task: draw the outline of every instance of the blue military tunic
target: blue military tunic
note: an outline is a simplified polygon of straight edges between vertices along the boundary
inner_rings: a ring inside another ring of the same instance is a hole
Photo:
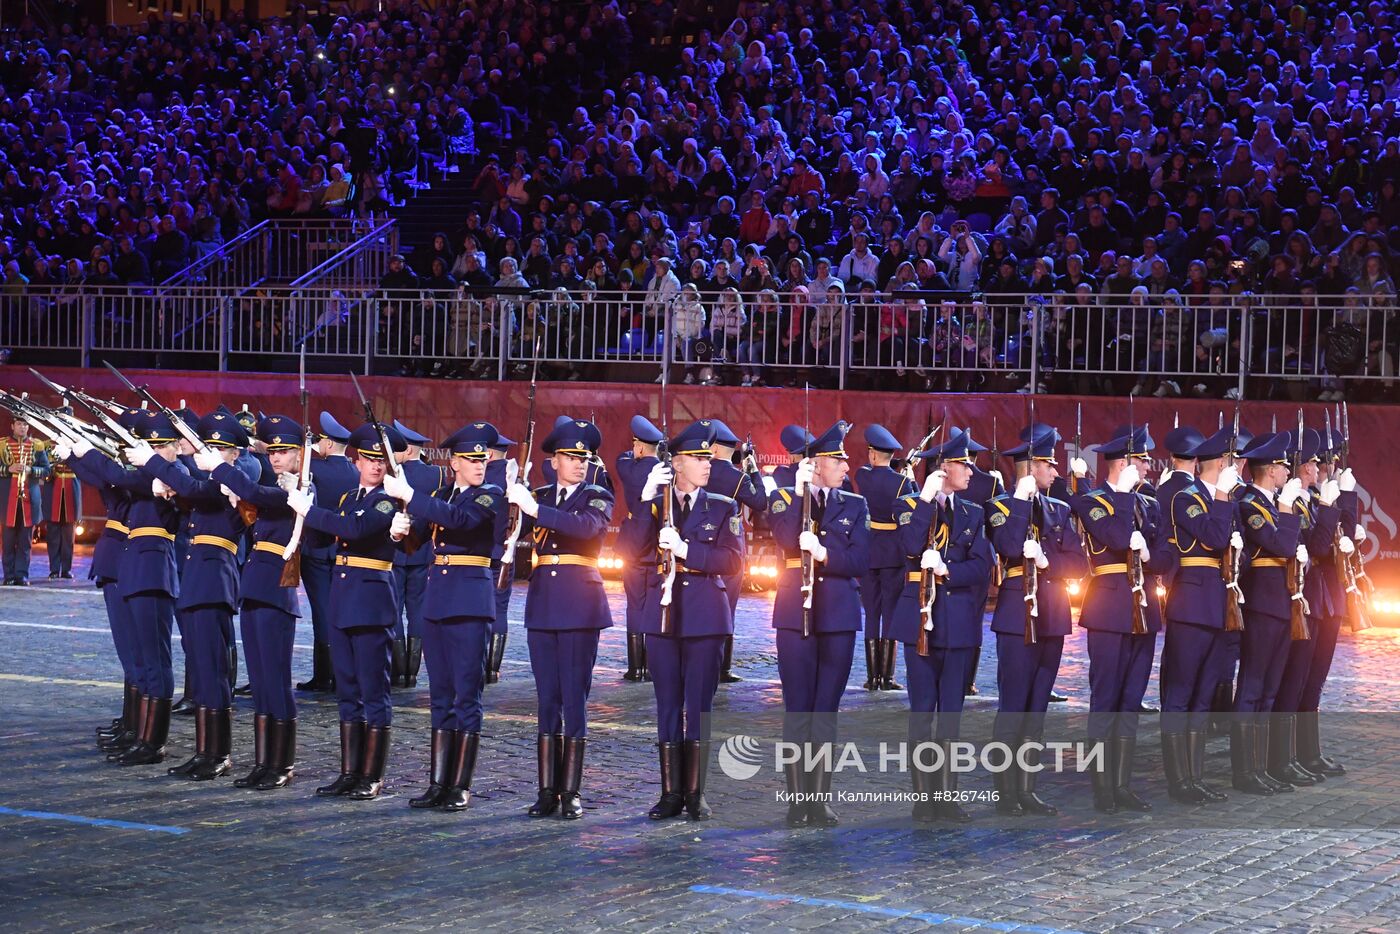
[[[614,505],[612,494],[602,487],[581,483],[575,487],[563,503],[557,503],[559,488],[553,485],[541,487],[533,491],[539,505],[538,515],[533,519],[534,567],[527,596],[526,629],[554,630],[603,629],[613,625],[602,580],[597,563]]]
[[[407,618],[407,635],[416,638],[421,635],[422,611],[428,568],[434,557],[432,549],[424,545],[411,550],[400,549],[395,552],[394,560],[395,585],[403,616]],[[417,496],[430,496],[448,482],[446,471],[442,467],[428,464],[412,458],[402,465],[405,477]],[[398,618],[395,623],[396,633],[403,634],[403,618]]]
[[[627,512],[620,527],[626,527],[628,517],[640,516],[645,508],[641,501],[641,496],[647,477],[659,461],[654,455],[636,459],[632,450],[621,452],[614,464],[614,473],[622,487],[623,499]],[[626,628],[629,633],[640,632],[640,622],[650,569],[645,561],[630,560],[623,572],[623,582],[626,601]]]
[[[870,555],[869,511],[864,497],[840,490],[829,490],[825,510],[812,509],[818,533],[828,551],[827,562],[818,565],[813,596],[813,633],[852,632],[861,630],[860,580],[868,572]],[[772,619],[772,628],[800,632],[803,625],[802,554],[797,544],[801,530],[802,500],[790,489],[778,489],[769,496],[770,525],[785,560],[779,575]]]
[[[985,534],[983,507],[959,495],[952,495],[949,505],[940,507],[937,502],[927,502],[915,496],[906,496],[899,501],[895,513],[902,545],[907,556],[904,587],[896,611],[892,637],[910,646],[916,645],[923,620],[919,597],[921,556],[926,547],[932,547],[941,553],[950,573],[939,580],[933,610],[934,629],[929,635],[928,644],[934,648],[973,648],[981,644],[983,603],[978,596],[986,591],[992,556]]]
[[[1290,628],[1292,608],[1288,578],[1289,563],[1295,557],[1301,534],[1301,512],[1284,513],[1279,510],[1273,496],[1251,485],[1237,503],[1237,521],[1245,543],[1241,575],[1241,586],[1245,597],[1244,620],[1235,710],[1241,713],[1262,713],[1272,711],[1291,644]]]
[[[326,643],[330,616],[330,591],[333,564],[337,548],[335,536],[304,524],[301,545],[301,575],[311,612],[314,638],[316,642]],[[313,457],[311,464],[311,475],[316,504],[326,509],[336,509],[345,495],[359,485],[359,472],[345,455],[333,454],[325,457]]]
[[[753,476],[740,470],[731,463],[723,460],[712,460],[707,491],[735,500],[742,507],[748,507],[755,518],[767,511],[767,500],[761,482],[756,482]],[[744,564],[747,554],[747,538],[742,533],[743,514],[741,509],[735,509],[742,525],[739,540],[741,551],[741,560],[737,569],[725,578],[727,590],[730,616],[735,614],[744,579]]]
[[[914,485],[907,477],[889,467],[865,465],[856,470],[854,485],[858,493],[865,498],[870,514],[870,570],[862,584],[866,639],[889,639],[896,605],[904,587],[905,557],[894,513],[896,502]]]
[[[81,459],[70,458],[72,468],[82,481],[97,491],[103,503],[106,517],[103,529],[95,543],[88,575],[102,591],[115,650],[122,668],[124,681],[129,684],[138,684],[138,670],[134,626],[125,603],[121,596],[118,581],[119,567],[125,548],[128,528],[127,521],[130,508],[130,495],[107,482]]]

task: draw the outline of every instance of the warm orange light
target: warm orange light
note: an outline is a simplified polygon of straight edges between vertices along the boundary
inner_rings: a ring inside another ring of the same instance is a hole
[[[1076,580],[1068,582],[1068,594],[1073,597],[1079,595],[1081,591],[1080,583]]]

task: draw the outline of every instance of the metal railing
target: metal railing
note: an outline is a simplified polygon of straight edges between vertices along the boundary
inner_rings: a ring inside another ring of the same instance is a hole
[[[309,271],[331,263],[341,254],[360,245],[377,226],[372,222],[356,218],[277,218],[263,221],[162,281],[162,287],[223,286],[248,288],[268,282],[290,282]],[[380,230],[392,223],[378,225]]]
[[[1140,391],[1205,387],[1213,394],[1250,378],[1313,382],[1331,390],[1351,381],[1394,381],[1400,336],[1393,297],[1213,296],[1199,300],[1071,295],[957,295],[908,291],[813,301],[782,293],[659,296],[640,289],[602,293],[589,289],[381,289],[363,280],[382,269],[394,247],[394,230],[379,226],[344,253],[291,285],[64,288],[0,289],[0,344],[18,357],[86,364],[94,352],[133,354],[160,364],[228,368],[231,356],[254,357],[257,369],[283,369],[304,338],[313,356],[355,358],[365,372],[465,375],[503,379],[526,369],[537,353],[549,378],[588,376],[651,377],[664,364],[675,379],[777,382],[805,379],[843,388],[854,383],[918,388],[917,377],[943,380],[943,388],[1023,388],[1034,392],[1050,381],[1135,378]]]

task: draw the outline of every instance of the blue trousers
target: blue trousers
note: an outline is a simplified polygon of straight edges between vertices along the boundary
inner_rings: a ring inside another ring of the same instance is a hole
[[[482,693],[484,672],[482,662],[486,650],[491,621],[481,617],[455,617],[425,622],[422,634],[424,661],[428,669],[432,728],[476,733],[480,732],[483,718]]]
[[[133,644],[134,639],[133,626],[129,609],[124,598],[118,592],[117,582],[108,580],[102,583],[101,587],[115,650],[122,668],[124,681],[133,684],[140,684],[136,650]]]
[[[400,614],[395,623],[395,637],[402,640],[405,634],[403,616],[407,616],[407,635],[414,638],[423,638],[423,618],[422,611],[428,575],[428,565],[395,565],[393,569]]]
[[[50,574],[58,574],[71,573],[75,538],[75,525],[71,523],[57,523],[51,521],[47,523],[46,536]]]
[[[863,603],[865,624],[865,639],[891,639],[890,633],[896,606],[905,584],[905,576],[903,567],[889,568],[872,568],[866,576],[862,578],[861,597]]]
[[[331,626],[328,631],[332,665],[335,676],[340,721],[345,722],[363,720],[371,726],[390,726],[392,722],[392,705],[390,694],[392,628],[373,626],[342,628]]]
[[[1264,714],[1272,710],[1287,661],[1292,641],[1290,637],[1291,622],[1260,614],[1251,615],[1246,612],[1234,709],[1238,713]]]
[[[904,650],[910,711],[909,736],[911,743],[925,742],[932,735],[941,740],[958,738],[960,715],[963,709],[965,684],[968,668],[977,650],[973,647],[957,648],[930,648],[928,656],[919,656],[915,645],[905,643]],[[934,713],[938,714],[935,734]]]
[[[6,526],[0,534],[0,542],[3,546],[3,554],[0,558],[0,563],[3,567],[3,580],[27,579],[30,569],[33,530],[31,526]]]
[[[1319,710],[1321,695],[1333,661],[1337,640],[1343,621],[1340,617],[1318,619],[1314,621],[1313,636],[1313,651],[1309,668],[1298,702],[1297,710],[1305,712]]]
[[[709,739],[710,730],[709,716],[719,681],[725,636],[721,635],[683,638],[650,634],[646,636],[647,658],[656,697],[658,740],[663,743]]]
[[[1165,634],[1160,680],[1162,700],[1161,732],[1169,734],[1204,730],[1210,711],[1214,689],[1225,663],[1220,658],[1226,651],[1223,630],[1180,621],[1169,621]]]
[[[830,742],[835,740],[835,714],[839,709],[851,670],[856,631],[844,631],[814,634],[804,639],[798,630],[779,628],[776,632],[777,659],[785,710],[784,739],[789,742]]]
[[[562,734],[571,738],[582,738],[587,736],[587,704],[597,652],[600,631],[596,629],[554,630],[535,630],[526,632],[531,665],[536,687],[538,733],[543,734]]]
[[[495,616],[491,624],[491,635],[506,635],[508,630],[508,612],[513,588],[510,584],[503,589],[495,589]],[[500,560],[492,560],[492,579],[496,581],[500,566]]]
[[[744,572],[742,568],[738,573],[723,578],[729,603],[730,617],[731,621],[735,620],[738,601],[743,589]]]
[[[326,642],[330,616],[330,592],[332,576],[332,564],[328,559],[303,555],[301,562],[301,576],[310,608],[313,637],[316,642]]]
[[[177,611],[188,675],[191,699],[199,706],[214,709],[232,708],[232,690],[229,684],[228,638],[231,631],[232,612],[226,605],[208,605],[187,608]]]
[[[1237,670],[1241,652],[1242,632],[1238,630],[1222,632],[1221,651],[1218,656],[1219,667],[1216,673],[1216,682],[1228,682],[1232,683],[1236,680]]]
[[[297,711],[292,685],[291,668],[296,617],[278,608],[245,600],[240,611],[240,625],[244,649],[244,656],[252,691],[255,712],[281,720],[296,720]]]
[[[1064,637],[1039,637],[1034,645],[1026,645],[1022,634],[997,633],[997,676],[999,700],[994,725],[994,738],[1004,741],[1014,741],[1022,737],[1037,738],[1042,735],[1045,715],[1061,661]]]
[[[646,569],[630,567],[622,574],[622,581],[625,598],[625,611],[626,629],[629,634],[637,634],[642,621],[644,604],[648,585],[648,573]]]
[[[140,679],[143,693],[154,698],[173,698],[174,682],[171,639],[174,620],[174,598],[159,590],[129,595],[125,598],[135,639],[140,668]]]
[[[1294,713],[1298,712],[1313,661],[1316,645],[1314,638],[1303,640],[1294,640],[1290,639],[1288,653],[1275,698],[1271,710],[1278,713]],[[1308,617],[1308,626],[1311,634],[1317,630],[1319,622],[1315,617]]]
[[[1113,737],[1136,738],[1140,707],[1150,675],[1155,646],[1155,635],[1150,633],[1141,635],[1089,630],[1087,640],[1089,658],[1090,704],[1088,735],[1092,740]]]

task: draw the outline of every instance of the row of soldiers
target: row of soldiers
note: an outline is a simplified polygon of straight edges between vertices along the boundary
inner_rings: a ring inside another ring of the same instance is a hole
[[[44,441],[30,437],[30,425],[22,419],[14,419],[9,437],[0,438],[0,506],[0,550],[4,586],[27,586],[29,577],[32,546],[35,530],[43,526],[47,545],[50,579],[71,579],[75,539],[82,512],[81,485],[71,467],[63,461],[51,458]]]
[[[1080,625],[1089,632],[1091,737],[1110,767],[1094,774],[1094,805],[1102,811],[1151,807],[1131,787],[1138,715],[1164,618],[1163,747],[1171,797],[1194,804],[1223,797],[1203,777],[1204,718],[1238,663],[1232,748],[1236,789],[1271,795],[1342,771],[1320,753],[1315,712],[1345,607],[1330,550],[1354,551],[1355,479],[1316,434],[1174,431],[1167,440],[1174,466],[1155,490],[1141,475],[1155,445],[1145,427],[1128,425],[1096,449],[1105,478],[1097,485],[1076,455],[1067,481],[1058,474],[1059,432],[1033,423],[1011,451],[1017,481],[983,501],[969,491],[982,472],[975,463],[985,448],[959,428],[915,456],[931,466],[923,482],[890,467],[899,442],[879,425],[867,429],[868,459],[851,491],[843,422],[816,437],[793,425],[783,435],[794,462],[768,476],[730,465],[739,439],[720,420],[702,419],[667,439],[643,418],[633,420],[634,449],[616,464],[627,508],[615,548],[627,561],[629,669],[647,671],[656,696],[661,797],[649,816],[707,818],[708,715],[729,654],[745,551],[745,518],[763,514],[783,555],[772,615],[789,740],[815,748],[835,742],[835,721],[865,616],[868,666],[892,680],[895,643],[904,644],[913,740],[953,743],[995,573],[999,708],[995,732],[1033,763],[1071,617],[1068,582],[1089,578]],[[316,560],[325,563],[325,628],[317,633],[340,705],[341,773],[317,794],[367,800],[380,794],[390,745],[395,632],[403,605],[395,575],[395,556],[425,554],[415,642],[427,664],[433,715],[428,788],[413,807],[466,808],[479,746],[483,687],[503,646],[502,589],[495,587],[511,512],[521,515],[534,556],[524,618],[538,704],[538,816],[580,817],[589,696],[600,631],[612,625],[598,562],[616,502],[599,469],[600,431],[588,420],[560,417],[542,444],[552,479],[536,489],[509,474],[508,441],[488,422],[471,423],[443,441],[451,466],[417,482],[390,462],[411,459],[405,431],[370,423],[350,433],[323,418],[322,453],[311,462],[312,488],[301,483],[304,426],[275,414],[258,420],[254,433],[273,470],[269,479],[238,467],[252,438],[225,409],[196,421],[205,450],[181,457],[179,431],[162,413],[130,409],[121,422],[140,442],[126,450],[127,467],[82,443],[56,452],[102,495],[109,519],[93,560],[128,683],[124,712],[100,737],[115,762],[140,765],[164,758],[172,693],[171,621],[180,618],[196,704],[196,755],[172,771],[205,780],[230,770],[231,698],[227,664],[237,608],[255,703],[255,768],[236,785],[279,789],[293,779],[297,726],[289,663],[298,602],[285,573],[294,528],[306,528],[300,563],[311,604]],[[808,756],[787,768],[790,825],[832,825],[830,757]],[[914,770],[917,820],[969,820],[954,798],[958,778],[947,755],[937,771]],[[1036,792],[1034,767],[997,773],[1000,812],[1054,814]],[[1303,567],[1310,626],[1297,638],[1287,574]],[[182,522],[193,535],[184,568],[177,572],[173,540]],[[1233,590],[1221,568],[1231,548],[1245,556]],[[1156,576],[1171,580],[1165,609],[1152,598]],[[1242,633],[1226,626],[1230,599],[1243,609]],[[237,540],[250,529],[253,543],[239,572]]]

